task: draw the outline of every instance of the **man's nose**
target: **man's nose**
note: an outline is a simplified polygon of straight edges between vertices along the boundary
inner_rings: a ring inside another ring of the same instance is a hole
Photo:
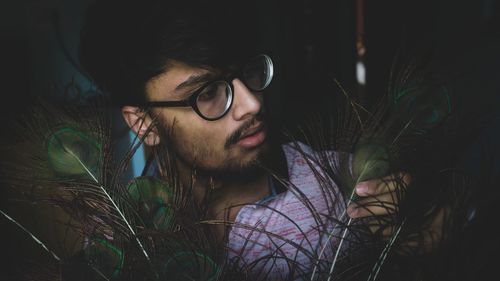
[[[250,91],[241,80],[237,79],[232,80],[234,91],[234,96],[232,112],[233,118],[236,120],[242,120],[257,115],[261,109],[262,105],[262,101],[261,98]]]

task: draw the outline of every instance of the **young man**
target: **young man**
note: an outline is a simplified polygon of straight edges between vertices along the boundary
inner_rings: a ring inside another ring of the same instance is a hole
[[[188,186],[193,183],[193,173],[197,176],[193,188],[194,202],[202,202],[209,192],[208,217],[213,220],[228,220],[232,227],[226,230],[221,225],[215,230],[220,241],[227,235],[228,258],[246,268],[257,278],[280,279],[309,277],[315,270],[316,260],[331,260],[340,240],[325,234],[336,230],[333,215],[340,221],[347,200],[341,194],[331,179],[329,188],[322,187],[314,170],[321,170],[306,158],[316,153],[304,145],[274,145],[265,119],[264,90],[272,81],[274,68],[272,58],[257,51],[255,45],[255,20],[247,17],[230,3],[208,3],[201,1],[183,1],[179,3],[160,1],[149,1],[134,5],[118,1],[99,2],[89,11],[81,42],[81,62],[98,86],[121,106],[124,119],[131,129],[149,146],[168,145],[174,152],[176,169],[182,185]],[[393,202],[394,183],[376,179],[357,184],[356,193],[361,196],[378,195],[375,200]],[[384,214],[385,208],[358,208],[351,204],[346,211],[353,219],[375,214]],[[278,181],[267,169],[273,170],[285,179],[286,183]],[[323,273],[329,271],[323,263],[317,263]]]

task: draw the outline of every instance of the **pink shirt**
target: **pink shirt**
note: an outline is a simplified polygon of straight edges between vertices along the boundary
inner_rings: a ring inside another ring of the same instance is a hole
[[[300,143],[300,148],[307,157],[292,145],[289,144],[282,146],[287,160],[289,179],[288,190],[251,205],[243,206],[237,215],[234,225],[229,234],[228,247],[228,258],[241,266],[246,267],[252,276],[252,280],[264,279],[277,280],[285,279],[289,274],[293,274],[293,280],[309,279],[317,259],[325,245],[321,260],[330,260],[338,243],[339,230],[335,228],[335,220],[328,219],[328,215],[338,219],[345,208],[345,202],[336,186],[331,179],[324,178],[323,182],[327,182],[328,187],[322,187],[317,177],[325,177],[324,173],[315,174],[314,170],[319,171],[314,159],[315,153],[310,147]],[[329,266],[326,262],[320,262],[320,271],[328,272]],[[333,230],[335,234],[328,240],[329,234]],[[335,152],[329,152],[329,156],[336,157]],[[295,272],[290,272],[290,268],[295,268]],[[305,196],[306,201],[302,200]]]

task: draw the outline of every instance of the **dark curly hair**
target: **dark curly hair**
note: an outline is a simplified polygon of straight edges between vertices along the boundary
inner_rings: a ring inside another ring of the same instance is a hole
[[[253,11],[248,2],[187,0],[179,1],[157,0],[135,1],[101,0],[91,5],[87,12],[80,38],[79,58],[83,68],[102,92],[108,94],[113,102],[120,105],[141,103],[145,98],[145,82],[168,70],[170,60],[180,61],[191,66],[220,69],[228,66],[237,64],[256,53],[257,31]]]

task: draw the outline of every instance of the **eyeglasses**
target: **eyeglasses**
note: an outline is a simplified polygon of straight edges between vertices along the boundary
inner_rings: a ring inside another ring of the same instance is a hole
[[[259,92],[268,87],[273,77],[273,63],[270,57],[264,54],[255,57],[245,64],[241,70],[237,75],[233,75],[227,78],[218,78],[206,83],[190,95],[187,99],[178,101],[155,101],[143,103],[145,106],[154,107],[186,107],[191,106],[196,113],[205,120],[214,121],[220,119],[230,110],[233,101],[234,91],[232,80],[239,77],[248,89],[255,92]]]

